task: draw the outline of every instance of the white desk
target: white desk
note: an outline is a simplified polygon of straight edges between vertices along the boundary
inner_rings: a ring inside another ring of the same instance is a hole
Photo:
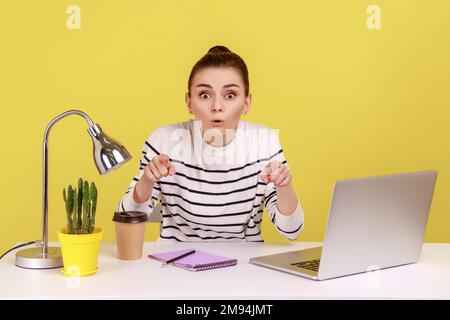
[[[247,299],[251,300],[266,299],[428,299],[450,299],[450,244],[424,244],[420,263],[323,281],[316,281],[254,265],[247,263],[250,257],[317,246],[321,243],[300,243],[296,242],[284,244],[264,243],[169,243],[147,242],[144,247],[144,257],[137,261],[121,261],[116,258],[115,243],[103,242],[98,266],[99,270],[94,276],[79,278],[65,277],[60,269],[42,270],[28,270],[19,268],[14,265],[15,250],[0,260],[0,299],[200,299],[204,300],[219,299]],[[237,266],[198,272],[192,272],[171,266],[161,268],[160,262],[147,258],[147,254],[183,248],[194,248],[237,258],[239,262]]]

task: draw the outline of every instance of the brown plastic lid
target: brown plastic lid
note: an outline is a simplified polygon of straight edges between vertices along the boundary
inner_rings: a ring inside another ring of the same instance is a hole
[[[122,211],[120,212],[115,212],[112,220],[116,222],[125,223],[135,223],[146,222],[147,220],[147,215],[145,212],[135,211]]]

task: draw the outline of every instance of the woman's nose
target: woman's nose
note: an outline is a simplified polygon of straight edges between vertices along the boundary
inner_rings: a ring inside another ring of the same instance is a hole
[[[221,99],[214,99],[212,105],[212,111],[216,112],[218,111],[222,111],[222,104],[220,100]]]

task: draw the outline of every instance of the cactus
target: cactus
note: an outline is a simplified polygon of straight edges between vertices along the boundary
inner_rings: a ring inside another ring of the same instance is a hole
[[[94,231],[95,225],[95,223],[96,205],[97,201],[97,190],[94,182],[91,183],[90,192],[90,203],[92,204],[91,211],[90,231],[91,234]]]
[[[77,222],[78,228],[81,228],[82,224],[82,205],[83,187],[83,179],[81,178],[79,178],[78,183],[78,199],[77,197],[78,203],[78,209],[77,216],[78,220]]]
[[[92,182],[89,188],[89,181],[84,181],[80,178],[78,182],[78,190],[69,185],[66,195],[65,187],[63,190],[63,198],[65,203],[67,218],[67,232],[70,234],[84,234],[93,233],[95,229],[95,217],[97,206],[97,189],[94,182]]]
[[[83,220],[82,233],[88,233],[89,229],[89,218],[90,220],[89,213],[89,185],[87,181],[84,181],[83,188]]]
[[[77,217],[78,201],[77,202],[78,196],[78,192],[76,188],[74,190],[74,197],[73,195],[74,202],[73,200],[74,205],[73,209],[72,224],[71,222],[72,228],[72,233],[76,233],[76,232],[78,229],[78,221]]]
[[[74,191],[71,185],[69,185],[67,196],[66,198],[66,194],[65,189],[63,189],[63,197],[65,202],[67,218],[67,230],[68,234],[73,233],[72,226],[72,217],[74,206]]]

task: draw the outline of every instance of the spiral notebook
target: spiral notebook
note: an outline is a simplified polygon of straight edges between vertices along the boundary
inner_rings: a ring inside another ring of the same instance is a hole
[[[231,266],[236,265],[237,263],[237,259],[230,258],[206,252],[205,251],[195,250],[195,253],[182,258],[173,262],[173,265],[190,271],[200,271]],[[183,249],[185,250],[180,250],[148,255],[148,257],[160,261],[164,262],[181,255],[193,249]]]

